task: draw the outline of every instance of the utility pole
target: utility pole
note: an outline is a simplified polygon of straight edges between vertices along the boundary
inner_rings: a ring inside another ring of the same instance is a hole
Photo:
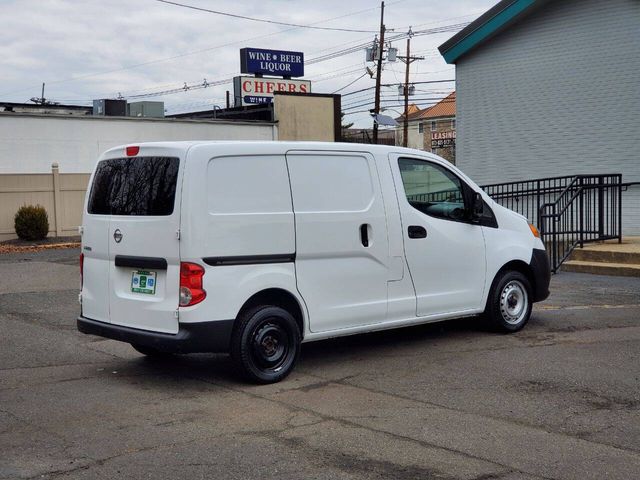
[[[378,129],[377,116],[380,110],[380,97],[381,77],[384,43],[384,35],[385,31],[384,18],[384,0],[381,3],[381,13],[380,30],[379,45],[377,50],[378,58],[376,78],[374,114],[373,133],[373,143],[378,144]]]
[[[33,97],[29,100],[37,104],[44,105],[48,103],[44,96],[45,84],[43,81],[42,86],[41,97]]]
[[[403,141],[403,146],[408,147],[408,115],[409,105],[408,101],[409,95],[409,78],[410,64],[417,60],[421,60],[425,57],[410,57],[410,35],[407,39],[406,56],[398,56],[398,58],[406,64],[404,90],[404,108]],[[408,34],[411,35],[411,29]]]

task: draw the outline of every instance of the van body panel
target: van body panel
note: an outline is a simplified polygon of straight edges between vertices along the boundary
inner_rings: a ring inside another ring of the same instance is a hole
[[[496,216],[500,229],[483,227],[487,245],[487,286],[485,290],[484,304],[488,297],[490,287],[499,270],[508,263],[515,260],[530,264],[532,260],[532,253],[534,249],[544,250],[544,245],[542,241],[532,235],[526,219],[491,200],[491,206]]]
[[[110,314],[112,323],[129,327],[168,333],[178,333],[178,321],[177,317],[180,261],[179,242],[176,233],[179,227],[179,211],[170,217],[158,220],[113,216],[111,223],[111,237],[117,229],[122,233],[122,241],[110,247]],[[160,269],[116,266],[116,258],[119,255],[163,258],[167,263],[167,270]],[[155,294],[149,294],[132,292],[133,273],[141,271],[155,273]]]
[[[486,277],[485,243],[482,226],[448,218],[440,218],[420,211],[411,204],[408,199],[428,195],[421,193],[414,193],[425,189],[425,179],[437,180],[436,175],[441,171],[452,171],[449,167],[429,158],[392,154],[389,158],[389,165],[393,174],[403,227],[403,234],[405,252],[416,294],[416,315],[420,317],[458,312],[476,312],[482,309],[482,302]],[[402,159],[413,160],[412,170],[407,170],[404,179],[398,166]],[[411,238],[411,228],[423,229],[425,237]],[[450,188],[445,177],[441,187],[434,183],[433,189]],[[462,191],[451,194],[462,196]],[[432,185],[426,185],[427,191]]]
[[[251,296],[270,289],[284,290],[294,297],[303,311],[303,342],[431,322],[483,312],[494,277],[501,267],[514,259],[530,265],[538,284],[533,301],[543,300],[548,294],[549,272],[542,242],[531,234],[525,218],[498,205],[456,167],[433,154],[397,147],[311,142],[160,142],[140,144],[140,152],[131,160],[172,157],[179,159],[172,212],[145,214],[138,204],[118,201],[111,213],[90,212],[88,207],[99,165],[92,176],[83,219],[84,280],[81,294],[82,310],[77,327],[84,332],[176,352],[226,351],[239,313]],[[178,307],[180,262],[196,263],[204,268],[203,287],[207,295],[203,301],[190,307]],[[498,227],[481,226],[451,215],[469,204],[466,195],[478,192],[494,212]],[[151,294],[133,291],[134,273],[153,272],[155,291]],[[107,151],[99,160],[127,159],[124,145]],[[423,177],[424,162],[437,166],[433,177]],[[447,179],[461,188],[458,197],[445,188]],[[432,194],[446,196],[435,203],[424,199]],[[443,185],[425,194],[424,185]],[[126,215],[118,210],[122,206],[133,209]],[[109,188],[99,198],[112,198]]]
[[[83,245],[82,252],[84,256],[83,265],[83,279],[81,292],[82,304],[82,313],[88,317],[103,322],[110,322],[109,307],[109,295],[104,294],[109,291],[110,262],[109,251],[110,217],[103,215],[94,215],[90,216],[85,213],[83,223]],[[87,210],[87,200],[83,211]]]
[[[185,173],[185,183],[189,186],[183,193],[183,208],[190,213],[183,216],[181,230],[188,242],[183,242],[182,256],[191,258],[288,254],[295,253],[294,221],[287,168],[284,154],[277,155],[243,152],[226,153],[223,145],[217,148],[210,146],[204,147],[195,147],[190,150]]]
[[[387,155],[378,155],[377,162],[381,189],[385,207],[389,246],[389,273],[387,285],[387,296],[388,300],[387,311],[387,320],[392,321],[398,319],[411,319],[416,316],[416,294],[404,251],[404,243],[402,223],[396,191]]]
[[[185,154],[184,149],[172,147],[142,146],[135,157],[127,157],[124,148],[112,149],[103,155],[97,165],[88,199],[84,217],[83,250],[88,246],[97,255],[108,255],[106,289],[100,295],[108,300],[109,310],[108,320],[101,317],[91,309],[83,308],[83,313],[87,318],[138,329],[168,333],[178,333],[178,321],[176,313],[178,305],[180,254],[178,234],[181,210],[180,204],[182,175],[181,164]],[[91,202],[94,197],[100,208],[113,208],[117,214],[97,215],[93,213]],[[160,259],[166,263],[166,268],[148,267],[150,259]],[[116,264],[116,258],[140,259],[139,264],[128,262],[126,266]],[[144,288],[138,288],[143,285],[134,282],[144,281]],[[166,198],[168,193],[173,194],[173,199]],[[100,174],[104,176],[103,180],[95,178]],[[87,295],[90,306],[92,295]],[[109,168],[105,173],[100,168]]]
[[[205,264],[205,274],[203,278],[203,287],[207,293],[206,301],[191,307],[180,307],[180,323],[188,323],[204,321],[221,321],[236,318],[242,307],[253,295],[267,289],[276,288],[283,290],[293,295],[304,308],[304,302],[298,294],[296,288],[295,266],[293,262],[286,263],[210,266]],[[203,263],[202,259],[194,258],[183,260]]]
[[[309,309],[311,332],[320,332],[386,321],[387,315],[387,283],[389,275],[389,253],[385,211],[374,157],[370,153],[345,152],[288,151],[287,157],[295,217],[296,241],[296,276],[298,289]]]

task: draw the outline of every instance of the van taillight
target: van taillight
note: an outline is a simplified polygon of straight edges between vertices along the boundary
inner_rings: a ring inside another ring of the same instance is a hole
[[[80,276],[80,288],[82,291],[83,283],[83,275],[84,257],[84,253],[81,253],[79,258]]]
[[[204,275],[205,271],[203,267],[194,263],[182,262],[180,265],[180,278],[179,301],[179,306],[184,307],[194,305],[201,302],[206,297],[206,293],[203,287],[203,283],[202,279]]]

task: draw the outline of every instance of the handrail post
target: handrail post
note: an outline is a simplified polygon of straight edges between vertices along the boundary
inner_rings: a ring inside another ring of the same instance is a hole
[[[580,182],[579,206],[580,216],[579,223],[580,221],[580,231],[579,235],[580,241],[580,248],[584,248],[584,193],[583,182],[581,177]]]
[[[604,188],[603,184],[604,180],[604,176],[599,176],[598,179],[598,234],[600,241],[604,235]]]
[[[541,205],[541,199],[540,180],[538,180],[537,183],[537,189],[536,194],[537,202],[537,206],[536,210],[537,214],[537,226],[541,226],[542,225],[541,218],[541,211],[540,213]]]
[[[617,224],[618,230],[618,243],[622,243],[622,174],[618,174],[618,226]]]
[[[557,228],[556,221],[557,223],[556,209],[556,205],[554,202],[553,206],[552,227],[552,260],[553,262],[552,269],[555,274],[557,270],[557,256],[558,258],[557,249]]]

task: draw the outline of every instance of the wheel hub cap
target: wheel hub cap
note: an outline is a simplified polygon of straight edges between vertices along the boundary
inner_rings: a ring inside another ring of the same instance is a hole
[[[252,353],[255,360],[260,366],[271,369],[278,368],[281,363],[285,360],[288,352],[286,331],[280,326],[274,323],[267,323],[257,328],[254,334],[252,345]]]
[[[523,284],[516,280],[514,280],[506,284],[500,296],[500,307],[501,313],[505,321],[510,324],[519,324],[524,318],[528,310],[528,297],[527,292]]]

